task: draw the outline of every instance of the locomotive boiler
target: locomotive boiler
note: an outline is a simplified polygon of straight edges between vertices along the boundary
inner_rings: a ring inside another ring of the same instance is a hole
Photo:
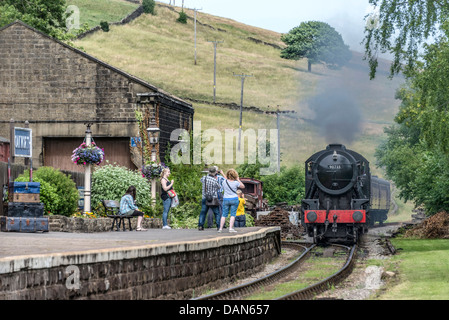
[[[321,242],[357,242],[358,238],[367,230],[369,225],[374,223],[373,217],[371,217],[372,195],[376,194],[378,198],[376,210],[389,211],[381,206],[387,202],[389,207],[389,185],[387,181],[371,176],[369,164],[366,158],[340,144],[330,144],[325,149],[312,155],[305,163],[305,196],[301,204],[301,222],[309,236],[313,238],[314,243]],[[377,192],[378,185],[384,188],[382,192]],[[382,200],[388,196],[388,200]],[[386,214],[381,218],[386,218]]]

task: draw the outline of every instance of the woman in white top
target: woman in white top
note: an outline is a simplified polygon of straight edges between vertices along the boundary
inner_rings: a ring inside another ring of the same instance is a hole
[[[222,230],[229,212],[231,213],[230,223],[229,228],[229,232],[237,232],[234,229],[234,225],[237,209],[239,204],[239,200],[237,194],[238,188],[244,188],[244,184],[239,180],[239,176],[237,172],[233,169],[229,169],[224,176],[223,171],[219,171],[226,179],[222,182],[222,186],[224,191],[223,200],[223,210],[220,225],[218,232],[222,232]]]

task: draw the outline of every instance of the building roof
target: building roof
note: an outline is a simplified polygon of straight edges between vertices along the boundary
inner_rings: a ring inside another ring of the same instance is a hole
[[[13,22],[1,28],[0,27],[0,32],[12,26],[17,24],[35,32],[53,41],[98,64],[102,65],[102,66],[122,75],[130,80],[139,84],[147,88],[153,92],[157,92],[159,96],[161,96],[185,108],[188,113],[193,113],[193,107],[191,103],[185,101],[180,98],[168,93],[144,80],[143,80],[124,71],[110,65],[86,53],[67,44],[44,33],[34,28],[19,20]]]

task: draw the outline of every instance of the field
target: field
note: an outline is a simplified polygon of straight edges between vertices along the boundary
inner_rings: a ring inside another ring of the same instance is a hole
[[[363,154],[374,164],[374,150],[383,137],[383,127],[392,124],[399,102],[394,99],[395,90],[402,83],[400,79],[389,80],[386,75],[389,63],[381,60],[379,76],[375,81],[369,81],[366,63],[361,53],[354,52],[352,61],[340,70],[330,70],[322,65],[314,65],[311,73],[307,72],[306,60],[294,61],[280,58],[281,34],[247,25],[231,20],[199,12],[197,19],[197,64],[194,63],[194,40],[193,11],[185,10],[189,17],[187,25],[176,22],[180,8],[160,4],[156,7],[157,15],[143,15],[129,24],[122,26],[112,26],[109,32],[98,32],[75,42],[76,46],[82,47],[89,54],[142,79],[170,93],[192,102],[195,109],[195,121],[201,121],[202,130],[216,129],[223,134],[225,129],[237,129],[239,124],[239,111],[226,108],[220,104],[231,104],[240,105],[241,91],[241,78],[235,75],[252,75],[245,78],[243,106],[255,107],[261,110],[275,110],[278,106],[281,111],[291,110],[297,113],[280,116],[281,164],[288,166],[302,162],[311,154],[332,142],[341,143]],[[244,110],[242,129],[276,129],[276,116]],[[217,45],[216,104],[213,103],[214,46],[210,41],[223,41]],[[85,15],[101,20],[108,20],[105,10],[90,8]],[[107,7],[112,1],[98,0],[96,5]],[[84,6],[80,1],[81,18],[83,22]],[[350,129],[340,136],[341,129]],[[260,40],[264,43],[257,43],[249,38]],[[382,175],[381,171],[374,167],[375,172]],[[129,9],[123,9],[125,16]],[[125,2],[117,0],[113,3]]]
[[[398,273],[398,278],[387,286],[376,299],[385,300],[445,300],[449,299],[449,292],[448,288],[449,280],[449,276],[447,271],[449,267],[449,241],[445,239],[419,240],[404,239],[393,239],[392,243],[395,247],[400,249],[399,254],[396,255],[388,262],[390,270]]]

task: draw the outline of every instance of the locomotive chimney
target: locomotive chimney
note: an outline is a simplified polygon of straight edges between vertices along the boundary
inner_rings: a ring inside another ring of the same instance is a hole
[[[333,155],[332,158],[333,156],[333,161],[337,161],[338,156],[336,151],[334,151]]]

